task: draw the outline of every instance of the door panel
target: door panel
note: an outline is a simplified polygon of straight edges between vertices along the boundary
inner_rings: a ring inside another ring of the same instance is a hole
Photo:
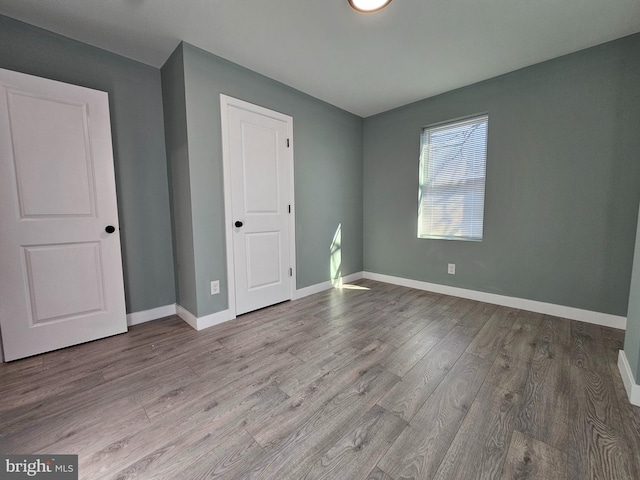
[[[24,247],[25,257],[26,276],[29,286],[32,325],[53,321],[65,320],[85,314],[104,312],[104,293],[103,289],[100,246],[97,241],[88,243]]]
[[[111,137],[107,93],[0,69],[0,225],[3,233],[0,237],[0,320],[5,358],[11,360],[92,340],[126,331],[126,319]],[[105,233],[106,225],[115,226],[116,234]]]
[[[279,203],[278,166],[279,161],[277,144],[279,140],[277,131],[242,121],[242,164],[244,199],[244,214],[269,213],[278,214]]]
[[[231,186],[231,199],[233,222],[240,221],[242,226],[233,228],[233,258],[234,268],[236,313],[240,314],[280,302],[291,298],[290,255],[290,221],[289,206],[291,202],[291,172],[293,157],[287,142],[290,125],[286,120],[264,113],[264,108],[257,111],[230,105],[227,111],[228,134]]]
[[[280,232],[261,232],[245,234],[246,247],[247,287],[249,291],[269,286],[277,285],[282,283],[281,273],[281,255],[282,245]]]
[[[88,148],[89,144],[86,105],[74,105],[51,98],[40,98],[20,92],[8,90],[9,121],[14,157],[21,217],[75,215],[92,215],[94,210],[93,188],[92,159]],[[32,141],[36,137],[41,141]]]

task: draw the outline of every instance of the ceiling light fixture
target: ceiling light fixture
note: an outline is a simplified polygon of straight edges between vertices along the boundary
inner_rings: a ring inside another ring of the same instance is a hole
[[[348,0],[351,7],[360,12],[369,13],[378,11],[382,9],[389,4],[392,0]]]

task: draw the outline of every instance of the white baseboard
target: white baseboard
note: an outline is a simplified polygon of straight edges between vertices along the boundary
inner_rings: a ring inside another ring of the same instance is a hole
[[[295,291],[292,300],[303,298],[362,278],[464,298],[566,318],[572,319],[614,328],[625,329],[627,319],[623,317],[542,302],[454,287],[369,272],[358,272],[340,278],[337,282],[328,281],[300,289]],[[231,320],[230,310],[226,310],[198,318],[179,305],[173,304],[144,311],[127,314],[127,324],[131,326],[176,314],[193,328],[199,330]],[[618,365],[632,404],[640,406],[640,386],[636,384],[623,351],[621,351]],[[2,349],[0,344],[0,362],[4,361]]]
[[[630,403],[636,406],[640,406],[640,387],[635,380],[626,356],[624,350],[619,350],[618,366]]]
[[[226,310],[203,317],[197,318],[190,312],[179,305],[176,305],[176,311],[177,315],[196,330],[201,330],[233,319],[230,310]],[[363,272],[358,272],[342,277],[335,281],[329,281],[296,290],[292,296],[292,300],[296,300],[302,298],[336,287],[338,288],[344,284],[363,278]]]
[[[176,314],[176,304],[172,304],[142,311],[127,314],[127,325],[131,326],[174,315]]]
[[[339,287],[344,284],[363,278],[363,272],[358,272],[342,277],[341,277],[335,281],[327,281],[307,287],[295,290],[292,300],[300,299],[335,287]]]
[[[127,325],[130,326],[136,325],[163,318],[176,314],[176,304],[172,304],[143,311],[135,312],[127,314],[126,317]],[[3,352],[1,342],[0,343],[0,363],[4,362]]]
[[[231,320],[231,315],[229,309],[202,317],[196,317],[190,312],[179,305],[176,305],[177,315],[194,329],[198,331]]]
[[[618,329],[626,329],[626,317],[619,316],[537,301],[489,293],[420,281],[369,272],[364,271],[364,278],[387,283],[443,294],[480,301],[559,317],[566,318]]]

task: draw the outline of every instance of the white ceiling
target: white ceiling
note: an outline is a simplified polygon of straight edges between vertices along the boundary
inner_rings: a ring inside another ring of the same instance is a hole
[[[358,14],[343,0],[0,0],[0,13],[157,67],[161,67],[181,39],[349,111],[364,117],[552,58],[640,31],[640,0],[394,0],[385,10],[370,14]]]

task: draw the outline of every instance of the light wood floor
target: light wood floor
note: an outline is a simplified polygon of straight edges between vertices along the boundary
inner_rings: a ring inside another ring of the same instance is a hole
[[[175,316],[131,328],[129,333],[0,366],[0,453],[78,453],[81,479],[386,479],[577,479],[640,479],[640,409],[628,403],[616,365],[624,332],[563,319],[363,280],[356,287],[326,292],[245,315],[232,322],[197,333]]]

